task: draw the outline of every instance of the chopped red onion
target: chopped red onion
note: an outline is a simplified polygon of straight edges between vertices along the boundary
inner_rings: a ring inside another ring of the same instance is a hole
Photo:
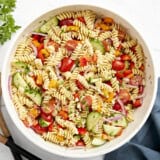
[[[124,116],[120,115],[118,115],[114,117],[105,118],[104,121],[109,122],[110,123],[118,120],[122,118]]]
[[[117,97],[117,101],[120,105],[122,110],[122,114],[126,115],[126,110],[124,105],[122,101]]]

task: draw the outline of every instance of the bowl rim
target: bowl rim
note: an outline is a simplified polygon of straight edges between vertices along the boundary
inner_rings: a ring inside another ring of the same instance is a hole
[[[126,143],[137,134],[137,133],[142,127],[148,118],[150,114],[153,107],[156,96],[157,90],[158,76],[156,76],[155,71],[155,64],[153,63],[153,59],[152,57],[150,48],[146,41],[144,40],[142,35],[141,34],[133,24],[124,18],[119,14],[112,10],[105,7],[104,7],[93,5],[87,4],[89,5],[83,4],[74,4],[72,5],[63,5],[50,10],[42,14],[31,21],[20,29],[12,40],[11,44],[7,52],[2,68],[2,74],[1,80],[2,78],[1,84],[2,88],[2,92],[5,104],[6,109],[9,114],[10,117],[14,124],[17,128],[20,133],[31,143],[32,143],[46,152],[54,154],[60,156],[64,156],[70,158],[84,158],[98,156],[104,154],[106,154],[117,149]],[[130,25],[137,33],[141,38],[146,47],[150,54],[153,67],[153,84],[154,82],[153,94],[152,101],[151,99],[150,105],[145,115],[145,116],[138,127],[124,140],[120,142],[114,146],[107,149],[107,152],[106,150],[102,150],[98,152],[94,152],[83,155],[78,154],[68,155],[69,154],[62,155],[64,154],[60,151],[53,150],[49,149],[42,145],[38,145],[38,142],[33,139],[32,139],[21,129],[20,118],[18,124],[17,121],[13,121],[16,119],[12,116],[12,112],[8,105],[8,100],[6,94],[10,94],[5,92],[9,89],[5,89],[8,88],[3,84],[7,83],[5,81],[6,79],[4,75],[5,75],[5,71],[7,66],[7,62],[10,54],[13,49],[15,43],[19,38],[20,36],[29,26],[42,17],[43,17],[53,11],[56,10],[69,7],[73,7],[77,6],[85,6],[97,8],[105,10],[110,13],[121,19]]]

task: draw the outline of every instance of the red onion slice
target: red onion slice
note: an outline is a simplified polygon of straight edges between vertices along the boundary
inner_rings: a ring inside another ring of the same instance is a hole
[[[105,122],[109,122],[109,123],[119,120],[123,117],[122,115],[118,115],[114,117],[105,118],[104,121]]]
[[[125,115],[126,115],[126,110],[124,105],[122,101],[117,97],[117,101],[120,105],[122,110],[122,114]]]

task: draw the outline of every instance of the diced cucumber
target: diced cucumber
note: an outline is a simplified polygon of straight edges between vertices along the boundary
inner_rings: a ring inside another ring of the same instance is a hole
[[[27,63],[21,62],[14,62],[16,63],[12,63],[12,66],[26,73],[30,72],[29,71],[29,68]]]
[[[90,44],[91,42],[92,46],[95,50],[99,50],[104,54],[105,53],[105,49],[102,42],[100,40],[92,38],[91,40],[90,38]]]
[[[117,121],[112,122],[112,125],[115,126],[119,126],[125,128],[127,127],[128,123],[125,117],[123,117]]]
[[[57,17],[53,17],[53,18],[49,20],[44,24],[40,27],[40,32],[45,33],[47,33],[52,25],[55,26],[59,25],[58,24],[58,20]]]
[[[38,121],[40,126],[43,127],[47,127],[52,123],[47,121],[46,121],[42,118],[40,118],[39,121]]]
[[[95,137],[94,139],[93,137],[92,144],[92,145],[97,146],[103,145],[106,141],[103,139]]]
[[[32,98],[32,102],[33,100],[39,107],[41,105],[42,97],[41,93],[36,91],[37,90],[31,90],[33,89],[29,90],[25,90],[26,97],[27,95],[31,100]]]
[[[105,124],[104,123],[103,128],[105,133],[111,136],[115,136],[121,133],[122,129],[122,127],[119,127]]]
[[[29,87],[23,78],[20,74],[19,72],[18,72],[14,74],[13,77],[13,83],[18,89],[20,87],[24,89],[24,90],[29,89]]]
[[[87,120],[87,127],[88,131],[90,131],[95,127],[98,122],[102,117],[100,113],[98,112],[92,112],[88,115]]]

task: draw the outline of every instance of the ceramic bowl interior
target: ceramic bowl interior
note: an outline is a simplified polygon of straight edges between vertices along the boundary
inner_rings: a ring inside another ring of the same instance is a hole
[[[78,158],[97,156],[103,154],[108,153],[116,149],[124,144],[130,140],[140,129],[145,122],[149,115],[151,111],[156,94],[157,82],[155,75],[155,71],[154,66],[150,52],[146,44],[141,35],[137,32],[135,28],[123,18],[116,14],[108,10],[94,6],[86,5],[74,5],[72,6],[67,6],[56,9],[48,12],[32,22],[19,34],[17,35],[16,39],[13,43],[9,49],[3,64],[2,75],[2,87],[3,95],[6,106],[7,111],[11,119],[16,126],[19,132],[25,136],[32,145],[33,142],[36,146],[41,148],[44,152],[48,152],[50,154],[55,154],[67,157]],[[40,26],[42,22],[59,13],[64,11],[77,10],[81,10],[84,9],[88,9],[92,10],[97,13],[97,15],[107,16],[111,17],[118,23],[125,27],[127,31],[132,37],[137,39],[142,46],[145,54],[146,60],[146,72],[145,70],[146,78],[146,83],[145,92],[146,94],[144,98],[143,105],[135,111],[134,115],[135,119],[134,122],[130,123],[128,127],[124,131],[122,135],[109,142],[102,146],[86,150],[82,149],[73,150],[46,142],[37,134],[30,129],[25,127],[19,118],[13,105],[12,101],[10,97],[8,84],[10,72],[10,62],[12,58],[17,45],[20,40],[27,34],[33,31],[36,27]]]

